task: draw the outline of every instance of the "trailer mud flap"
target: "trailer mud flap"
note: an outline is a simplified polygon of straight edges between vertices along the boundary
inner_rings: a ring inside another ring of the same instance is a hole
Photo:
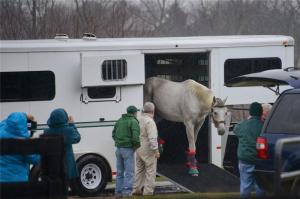
[[[199,177],[194,177],[190,176],[187,172],[187,168],[182,164],[158,164],[158,174],[163,176],[178,184],[182,187],[191,192],[239,192],[239,179],[235,176],[224,170],[212,164],[199,164]]]

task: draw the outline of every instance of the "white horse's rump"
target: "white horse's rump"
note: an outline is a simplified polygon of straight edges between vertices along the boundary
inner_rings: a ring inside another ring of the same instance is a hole
[[[190,164],[192,169],[191,174],[196,174],[198,171],[196,167],[195,157],[194,157],[196,149],[195,144],[199,131],[207,115],[212,112],[213,121],[220,135],[224,134],[225,130],[224,117],[225,117],[226,109],[224,105],[225,101],[214,97],[212,91],[208,88],[192,80],[187,80],[183,82],[175,82],[155,77],[153,77],[146,80],[144,89],[145,101],[150,101],[154,103],[156,113],[161,117],[167,120],[177,122],[183,122],[186,128],[186,132],[189,144],[189,154],[194,156],[193,157]]]

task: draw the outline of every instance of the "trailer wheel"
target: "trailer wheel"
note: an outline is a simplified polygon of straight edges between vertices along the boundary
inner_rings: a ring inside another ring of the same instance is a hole
[[[75,184],[73,186],[71,183],[71,189],[75,191],[76,191],[79,196],[95,196],[105,189],[107,183],[108,175],[107,170],[108,172],[108,166],[103,159],[93,155],[89,155],[80,159],[77,163],[77,165],[79,173],[79,178]]]

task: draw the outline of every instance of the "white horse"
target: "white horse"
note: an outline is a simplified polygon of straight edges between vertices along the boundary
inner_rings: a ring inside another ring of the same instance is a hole
[[[197,162],[195,157],[196,151],[195,143],[200,129],[204,122],[206,117],[211,113],[214,124],[218,130],[218,134],[222,136],[225,132],[225,115],[227,111],[225,105],[226,99],[222,100],[218,98],[215,98],[211,90],[193,80],[187,80],[183,82],[175,82],[155,77],[151,77],[146,80],[144,91],[145,95],[144,100],[153,102],[155,105],[155,112],[161,117],[167,120],[177,122],[183,122],[186,128],[186,133],[189,144],[189,149],[187,153],[187,163],[189,167],[189,173],[194,176],[198,176]]]

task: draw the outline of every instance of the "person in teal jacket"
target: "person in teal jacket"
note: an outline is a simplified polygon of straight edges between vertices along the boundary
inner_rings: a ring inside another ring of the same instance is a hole
[[[0,182],[24,182],[28,181],[28,178],[30,170],[30,164],[38,164],[40,160],[40,155],[0,155]],[[33,116],[22,112],[15,112],[10,114],[7,118],[0,123],[0,139],[6,138],[27,139],[31,136],[27,127],[27,120],[34,120]]]
[[[61,135],[64,137],[65,153],[65,162],[67,170],[67,174],[69,181],[74,180],[78,177],[78,172],[77,168],[73,151],[72,144],[75,144],[81,141],[81,137],[74,124],[73,125],[74,121],[72,116],[68,116],[67,112],[64,109],[60,108],[51,112],[50,117],[47,122],[48,128],[43,131],[45,135],[49,134],[54,135]]]
[[[260,197],[264,197],[264,190],[260,189],[255,180],[254,175],[256,156],[257,152],[256,151],[256,140],[262,131],[263,123],[261,120],[261,116],[263,111],[261,104],[257,103],[258,102],[253,102],[250,106],[249,112],[250,118],[239,123],[235,127],[233,131],[238,138],[239,141],[238,146],[238,158],[239,162],[240,182],[240,193],[241,197],[250,197],[252,189],[255,188],[256,192],[256,196]]]
[[[140,147],[140,129],[138,121],[136,118],[138,109],[134,106],[129,106],[127,109],[127,114],[123,114],[121,118],[117,122],[114,127],[112,134],[113,139],[117,148],[115,153],[116,153],[117,164],[116,165],[117,169],[116,182],[115,194],[119,197],[126,197],[132,195],[134,176],[134,170],[135,166],[134,155],[135,150]]]

